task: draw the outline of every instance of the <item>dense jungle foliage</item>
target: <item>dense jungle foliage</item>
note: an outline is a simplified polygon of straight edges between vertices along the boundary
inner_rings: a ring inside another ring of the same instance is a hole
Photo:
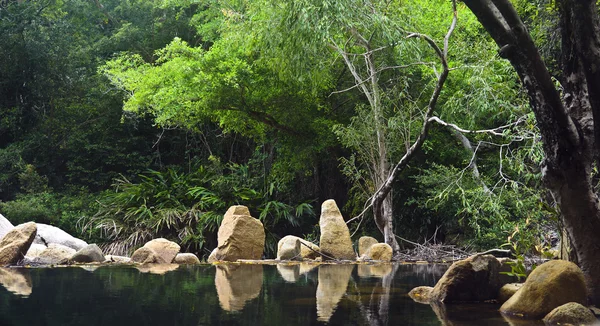
[[[15,224],[31,220],[55,225],[79,237],[101,243],[113,253],[126,253],[153,237],[166,237],[205,257],[216,245],[216,230],[228,206],[243,203],[266,226],[267,256],[272,257],[278,239],[291,233],[316,241],[320,203],[329,198],[335,199],[347,220],[360,214],[382,178],[376,163],[393,164],[404,155],[421,130],[424,113],[441,69],[436,53],[423,37],[406,37],[412,33],[427,36],[441,46],[452,19],[452,2],[445,0],[346,0],[342,1],[204,0],[59,0],[24,1],[0,0],[0,212]],[[541,185],[539,165],[543,158],[539,134],[519,79],[508,62],[499,57],[494,43],[464,4],[458,3],[458,22],[448,44],[449,77],[441,92],[434,116],[461,129],[435,123],[421,149],[397,178],[392,191],[394,234],[415,242],[436,241],[478,249],[502,246],[509,236],[522,242],[524,250],[551,245],[545,238],[559,228],[554,202]],[[548,0],[514,0],[549,66],[556,69],[557,32],[550,27],[556,19],[556,10]],[[382,238],[368,211],[348,224],[355,237],[370,235]]]

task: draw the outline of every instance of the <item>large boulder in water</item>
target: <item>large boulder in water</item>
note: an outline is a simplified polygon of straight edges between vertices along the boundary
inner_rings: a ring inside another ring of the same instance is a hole
[[[372,237],[368,236],[363,236],[359,238],[358,245],[358,253],[359,257],[361,257],[370,249],[372,245],[379,243],[378,240]]]
[[[76,252],[70,259],[72,262],[83,263],[102,262],[106,261],[104,255],[99,247],[95,244],[91,244]]]
[[[0,215],[0,239],[5,236],[8,232],[14,228],[14,225],[7,219],[1,214]]]
[[[89,245],[84,241],[74,237],[69,234],[61,229],[50,225],[39,223],[41,224],[37,224],[37,234],[35,238],[34,243],[38,244],[42,244],[47,246],[51,244],[59,244],[73,249],[76,251],[81,249]]]
[[[17,226],[8,232],[0,241],[0,265],[12,265],[23,259],[25,255],[32,243],[36,235],[37,228],[35,222],[29,222]]]
[[[265,234],[263,224],[257,219],[251,216],[247,206],[233,206],[228,209],[218,230],[218,246],[209,259],[209,261],[236,261],[239,259],[250,259],[252,260],[261,259],[264,250]]]
[[[587,301],[587,290],[583,273],[575,263],[562,260],[553,260],[545,263],[533,270],[526,280],[521,289],[517,292],[501,306],[500,312],[507,315],[535,319],[540,319],[557,307],[570,302],[574,302],[586,305]]]
[[[278,242],[277,260],[302,260],[301,254],[301,250],[302,244],[301,246],[300,238],[291,236],[287,236],[283,238]]]
[[[148,242],[142,247],[135,251],[131,257],[131,261],[139,263],[168,264],[172,263],[174,259],[180,250],[180,246],[173,242],[163,238],[158,238]]]
[[[43,252],[33,259],[32,263],[36,264],[51,265],[55,265],[66,264],[76,252],[76,250],[66,246],[55,243],[51,243]]]
[[[334,200],[327,200],[322,205],[321,215],[319,223],[321,232],[319,248],[324,255],[323,259],[327,259],[331,258],[343,260],[356,260],[356,255],[353,249],[349,230]]]
[[[320,248],[313,243],[296,236],[289,235],[284,237],[279,241],[278,246],[278,252],[279,253],[281,246],[285,243],[291,242],[292,244],[297,239],[300,243],[300,257],[303,259],[309,259],[313,260],[319,257]],[[280,255],[278,254],[279,258]]]
[[[590,309],[578,303],[570,302],[554,309],[543,318],[544,323],[547,325],[599,325],[598,320]]]
[[[390,245],[383,243],[376,243],[371,246],[361,258],[363,260],[374,260],[379,261],[390,262],[392,258],[393,251]]]
[[[174,264],[187,265],[193,265],[200,264],[200,260],[199,259],[195,254],[191,253],[178,253],[174,259],[173,262]]]
[[[488,300],[495,299],[502,284],[500,283],[498,271],[500,267],[499,261],[493,255],[475,255],[466,259],[453,263],[431,291],[429,295],[429,300],[447,303],[458,302],[478,302]]]

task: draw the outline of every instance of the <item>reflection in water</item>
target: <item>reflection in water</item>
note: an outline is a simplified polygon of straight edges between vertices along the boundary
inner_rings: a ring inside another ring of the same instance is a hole
[[[363,317],[369,325],[388,325],[390,302],[390,296],[393,280],[400,265],[381,264],[383,265],[359,265],[359,267],[365,267],[361,270],[359,269],[359,276],[364,278],[369,277],[377,277],[382,279],[373,288],[368,298],[363,299],[362,294],[358,294],[359,299],[357,303]]]
[[[386,264],[368,265],[362,264],[358,266],[358,276],[362,278],[375,277],[382,278],[392,273],[393,269],[392,264]]]
[[[432,303],[431,308],[438,318],[442,326],[463,326],[476,325],[503,326],[507,325],[514,326],[530,326],[545,325],[542,321],[531,320],[511,319],[502,316],[498,311],[499,305],[487,303],[454,304]]]
[[[277,269],[282,278],[287,282],[291,283],[295,283],[299,280],[300,276],[306,274],[318,266],[316,265],[303,262],[304,263],[289,265],[278,264]]]
[[[346,294],[348,283],[350,279],[354,265],[320,265],[318,273],[318,285],[316,295],[317,311],[318,321],[328,322],[342,297]]]
[[[32,293],[32,284],[30,275],[29,270],[24,269],[8,268],[0,268],[0,283],[9,291],[15,294],[20,296],[27,297]]]
[[[215,283],[220,305],[225,311],[241,311],[244,307],[246,302],[259,296],[262,287],[263,279],[263,265],[216,265]]]
[[[175,270],[180,266],[177,264],[143,264],[135,267],[135,268],[139,270],[141,273],[148,273],[162,275]]]

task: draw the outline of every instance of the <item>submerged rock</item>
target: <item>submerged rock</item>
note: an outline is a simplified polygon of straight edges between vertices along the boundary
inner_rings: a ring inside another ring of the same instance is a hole
[[[337,206],[335,201],[331,199],[323,202],[319,224],[321,231],[320,242],[319,246],[321,250],[327,257],[324,256],[323,259],[329,259],[329,257],[342,260],[356,260],[356,255],[353,249],[349,230]]]
[[[32,292],[32,283],[31,278],[27,269],[4,268],[0,268],[0,284],[5,287],[8,291],[20,296],[24,297],[28,297]]]
[[[427,286],[420,286],[415,288],[414,288],[408,293],[409,297],[413,299],[415,302],[422,303],[426,304],[431,302],[431,292],[432,294],[433,287]]]
[[[200,264],[200,261],[196,255],[192,253],[180,253],[176,255],[174,260],[173,263],[178,264],[187,264],[189,265]]]
[[[261,258],[264,250],[265,236],[263,225],[259,220],[251,216],[247,206],[232,206],[226,212],[218,231],[218,245],[209,258],[209,262],[218,261],[235,261],[242,259],[256,260]]]
[[[172,263],[175,257],[180,252],[180,246],[176,243],[163,238],[157,238],[148,242],[142,247],[136,250],[131,257],[131,262],[143,263],[166,264]]]
[[[72,262],[83,263],[100,262],[104,262],[105,258],[103,254],[101,249],[95,244],[91,244],[76,252],[70,259]]]
[[[32,222],[28,222],[17,226],[8,232],[0,241],[0,265],[4,266],[7,265],[13,265],[22,260],[32,243],[36,235],[36,229],[37,231],[36,223]]]
[[[221,308],[227,311],[233,312],[242,310],[246,303],[248,301],[258,297],[262,288],[263,276],[263,265],[216,265],[215,284]]]
[[[526,280],[522,288],[518,291],[500,307],[500,312],[507,315],[535,319],[540,319],[557,307],[570,302],[574,302],[582,304],[586,304],[587,300],[587,291],[583,273],[575,263],[562,260],[553,260],[545,263],[534,269]]]
[[[523,285],[523,283],[507,283],[509,284],[505,284],[500,288],[497,300],[500,304],[505,302],[517,292]]]
[[[363,260],[375,260],[379,261],[390,262],[392,258],[393,251],[390,245],[383,243],[377,243],[373,244],[361,258]]]
[[[500,265],[497,259],[491,255],[475,255],[466,259],[453,263],[431,291],[430,297],[431,301],[435,301],[447,303],[456,302],[478,302],[493,299],[495,299],[501,286],[498,272]]]
[[[39,223],[41,224],[37,224],[37,234],[35,238],[34,243],[48,246],[51,244],[59,244],[73,249],[76,251],[81,249],[88,245],[86,242],[80,239],[74,237],[69,234],[61,229],[50,225]]]
[[[301,239],[297,237],[291,236],[287,236],[283,238],[278,242],[277,260],[302,260],[301,251]]]
[[[570,302],[555,308],[542,319],[546,325],[598,325],[598,320],[590,309],[580,304],[581,303]]]
[[[335,311],[340,300],[346,294],[347,288],[352,272],[354,265],[320,265],[318,273],[318,283],[316,295],[317,313],[318,321],[324,322],[328,322]]]
[[[359,238],[358,247],[358,253],[359,257],[362,257],[369,250],[371,246],[378,243],[378,240],[372,237],[368,236],[363,236]]]

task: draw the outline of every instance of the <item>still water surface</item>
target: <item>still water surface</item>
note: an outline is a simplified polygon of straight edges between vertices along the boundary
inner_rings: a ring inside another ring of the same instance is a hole
[[[336,325],[512,325],[497,313],[498,306],[493,304],[431,306],[413,302],[406,294],[413,288],[422,285],[434,285],[446,269],[446,265],[314,265],[303,264],[294,266],[278,265],[209,265],[191,266],[163,265],[150,268],[139,268],[121,266],[21,269],[0,268],[0,325],[107,325],[111,326],[152,325]],[[518,325],[539,325],[537,322]]]

